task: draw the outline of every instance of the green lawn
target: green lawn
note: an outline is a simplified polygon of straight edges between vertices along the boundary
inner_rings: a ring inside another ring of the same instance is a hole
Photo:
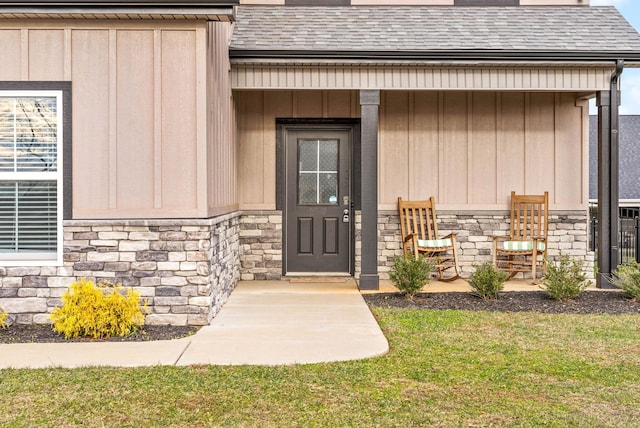
[[[391,350],[387,356],[364,361],[285,367],[230,367],[198,366],[185,368],[167,367],[128,369],[105,368],[34,370],[0,370],[0,426],[181,426],[539,426],[618,426],[623,427],[640,426],[640,316],[513,314],[454,311],[374,310],[390,342]]]

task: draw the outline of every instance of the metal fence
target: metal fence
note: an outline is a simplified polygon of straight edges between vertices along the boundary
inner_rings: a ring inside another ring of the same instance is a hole
[[[618,259],[621,264],[634,260],[640,262],[640,207],[620,207],[619,214],[619,234],[618,239],[619,257]],[[591,251],[597,251],[597,232],[598,226],[597,206],[590,206],[590,233],[589,239]]]

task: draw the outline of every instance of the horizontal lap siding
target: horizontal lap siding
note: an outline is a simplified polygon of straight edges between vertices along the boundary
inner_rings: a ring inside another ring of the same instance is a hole
[[[73,218],[166,218],[207,216],[206,171],[207,134],[206,123],[206,23],[195,22],[186,24],[137,22],[117,23],[70,21],[31,23],[9,21],[0,23],[0,48],[3,53],[3,66],[0,70],[0,80],[73,81]]]

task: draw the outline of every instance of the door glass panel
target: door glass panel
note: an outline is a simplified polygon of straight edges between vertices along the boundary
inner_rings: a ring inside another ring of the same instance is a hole
[[[305,171],[312,172],[317,170],[317,166],[318,148],[317,140],[299,140],[299,157],[300,171]]]
[[[323,173],[319,175],[320,202],[322,204],[337,204],[337,195],[338,173]]]
[[[300,139],[298,143],[298,203],[307,205],[314,204],[329,204],[336,205],[338,202],[338,140],[308,140]]]
[[[317,185],[316,174],[312,173],[299,173],[298,190],[298,204],[313,204],[317,203]]]
[[[337,157],[338,146],[337,141],[327,141],[322,143],[319,148],[319,169],[323,171],[337,171]]]

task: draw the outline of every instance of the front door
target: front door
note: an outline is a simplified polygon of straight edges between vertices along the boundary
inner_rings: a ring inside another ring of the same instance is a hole
[[[349,130],[334,130],[328,129],[306,130],[287,129],[285,137],[286,149],[285,219],[286,273],[349,273],[351,269],[351,232],[352,228],[350,167],[351,157],[351,134]]]

